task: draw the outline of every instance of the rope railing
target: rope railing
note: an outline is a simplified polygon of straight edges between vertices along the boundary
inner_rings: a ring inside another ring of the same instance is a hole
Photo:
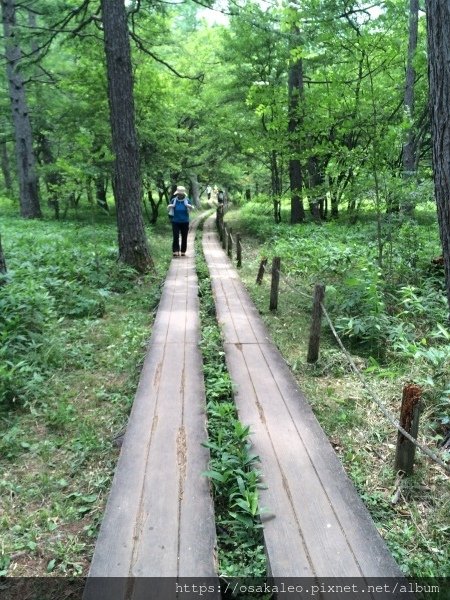
[[[324,303],[320,303],[322,311],[339,346],[346,357],[352,369],[360,380],[363,386],[368,392],[371,398],[377,405],[383,414],[400,433],[432,460],[444,468],[444,470],[450,473],[450,466],[443,461],[427,447],[421,444],[405,430],[385,406],[378,398],[370,385],[355,364],[351,356],[343,344],[338,334],[335,329],[330,317],[323,304]]]
[[[331,319],[323,303],[320,301],[320,307],[337,342],[344,355],[348,361],[353,371],[357,375],[363,386],[368,392],[371,398],[375,403],[386,418],[400,433],[429,458],[441,466],[446,471],[450,474],[450,466],[443,461],[427,447],[419,443],[410,433],[405,430],[385,406],[375,393],[367,380],[356,366],[350,354],[345,347],[335,328]],[[298,294],[310,299],[311,296],[301,291],[298,286],[291,284],[286,276],[279,271],[279,273],[285,283]]]
[[[323,303],[321,301],[320,306],[322,312],[326,319],[334,337],[349,363],[352,370],[357,376],[368,393],[371,399],[378,407],[387,420],[408,440],[424,454],[450,474],[450,467],[430,449],[422,444],[400,425],[399,421],[393,416],[376,394],[364,376],[356,366],[350,354],[345,347],[335,328],[331,319]],[[281,272],[280,268],[273,271],[296,293],[310,300],[311,296],[302,291],[297,285],[291,283],[290,278]],[[266,270],[265,265],[261,267]]]
[[[399,433],[431,460],[437,464],[450,474],[450,466],[426,446],[418,442],[399,422],[391,413],[381,400],[379,399],[367,380],[359,370],[343,343],[337,332],[329,315],[322,301],[320,301],[320,310],[325,317],[334,337],[347,360],[352,370],[360,380],[364,388],[368,393],[370,398],[377,406],[386,419],[396,428]],[[286,275],[278,268],[274,264],[271,270],[273,278],[280,279],[292,290],[297,294],[302,296],[310,301],[312,295],[306,293]],[[238,236],[234,237],[223,222],[223,214],[218,218],[219,232],[222,227],[221,237],[222,235],[225,239],[228,235],[234,246],[237,247]],[[259,270],[256,282],[260,284],[267,269],[267,258],[263,258],[260,263]],[[278,289],[275,290],[271,289],[271,299],[270,306],[271,310],[277,306],[276,299],[273,297],[278,295]],[[226,236],[223,236],[224,230],[226,231]],[[240,266],[240,255],[239,260],[238,266]],[[278,287],[278,281],[275,286]]]
[[[300,290],[298,286],[294,284],[291,284],[288,277],[280,271],[279,272],[280,276],[291,289],[300,295],[308,299],[309,300],[311,299],[311,295],[306,294],[306,293],[301,290]]]

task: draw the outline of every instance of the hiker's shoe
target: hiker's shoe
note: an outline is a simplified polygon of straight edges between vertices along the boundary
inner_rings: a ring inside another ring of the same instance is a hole
[[[184,257],[186,256],[186,253],[181,253],[181,256]]]
[[[181,255],[177,252],[174,252],[173,255],[173,257],[178,257]]]

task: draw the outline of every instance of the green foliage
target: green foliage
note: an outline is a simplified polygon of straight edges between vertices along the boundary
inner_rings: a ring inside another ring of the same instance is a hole
[[[1,575],[28,576],[86,576],[117,458],[111,439],[126,423],[134,395],[148,337],[152,309],[157,304],[164,275],[170,260],[170,240],[165,225],[152,230],[153,255],[158,271],[151,276],[139,277],[117,264],[115,246],[116,230],[114,221],[99,223],[56,223],[44,221],[32,223],[16,218],[2,218],[1,231],[9,271],[7,282],[0,290],[0,355],[0,494],[2,498],[0,569]],[[83,310],[81,315],[67,314],[91,298],[102,301],[102,317]]]
[[[325,307],[357,366],[378,398],[394,415],[398,414],[402,385],[409,380],[422,386],[423,410],[419,432],[420,440],[448,462],[449,455],[439,447],[449,431],[450,374],[448,313],[444,285],[444,275],[431,260],[439,254],[439,243],[434,206],[420,207],[414,220],[389,216],[391,230],[384,243],[384,260],[381,268],[377,259],[376,225],[371,213],[363,213],[356,226],[342,221],[325,223],[320,227],[309,224],[294,226],[273,223],[270,215],[264,215],[257,204],[249,203],[239,210],[227,212],[226,220],[244,239],[242,276],[277,345],[286,359],[325,431],[367,506],[377,526],[405,574],[413,576],[441,576],[448,572],[450,557],[447,543],[449,514],[448,479],[438,466],[424,459],[419,450],[416,455],[415,476],[402,484],[396,504],[393,499],[397,484],[393,467],[396,433],[368,396],[323,319],[319,361],[313,365],[306,365],[313,283],[326,284]],[[262,285],[255,285],[255,277],[261,256],[268,256],[268,265],[275,254],[281,257],[280,294],[277,312],[268,311],[270,274],[266,273]]]
[[[12,219],[5,219],[2,226],[5,251],[8,257],[8,276],[6,285],[0,286],[0,407],[10,407],[23,404],[41,396],[46,378],[54,367],[71,361],[70,356],[76,351],[76,347],[64,348],[65,340],[54,334],[63,319],[75,320],[98,319],[105,315],[108,298],[131,289],[139,280],[134,271],[118,264],[114,244],[115,233],[111,227],[42,222],[34,224],[33,231],[26,222],[21,223]]]
[[[44,346],[49,342],[51,324],[57,319],[53,298],[43,284],[33,280],[28,282],[22,281],[11,281],[0,288],[0,406],[10,406],[18,401],[23,402],[28,393],[32,394],[35,387],[42,383],[42,370],[50,355],[49,348]]]
[[[257,467],[259,460],[252,452],[250,427],[244,425],[238,420],[232,393],[232,385],[225,363],[221,334],[215,318],[214,305],[210,286],[208,270],[204,259],[200,258],[201,246],[197,242],[197,273],[199,281],[199,289],[202,330],[201,346],[203,355],[205,384],[207,403],[208,431],[209,440],[204,444],[210,450],[210,462],[208,471],[202,473],[210,479],[214,492],[217,532],[219,551],[220,574],[227,577],[266,576],[266,564],[259,516],[261,512],[258,491],[261,485],[261,475]]]

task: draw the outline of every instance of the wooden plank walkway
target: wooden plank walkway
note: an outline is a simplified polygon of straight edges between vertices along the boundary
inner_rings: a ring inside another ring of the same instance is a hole
[[[220,246],[215,230],[214,218],[210,218],[205,225],[203,244],[205,256],[210,272],[218,319],[224,336],[227,365],[236,389],[235,399],[241,421],[251,427],[255,453],[260,456],[266,490],[261,490],[260,502],[269,511],[262,518],[266,549],[272,577],[384,577],[402,577],[401,572],[378,533],[370,516],[344,471],[339,460],[279,352],[270,341],[268,332],[242,284],[236,271]]]
[[[194,258],[194,234],[191,230],[188,240],[187,256],[173,259],[166,280],[136,395],[132,409],[89,573],[89,578],[186,577],[216,577],[214,510],[208,480],[200,474],[208,468],[209,452],[201,444],[206,438],[205,396],[199,340],[199,325],[198,286]],[[84,599],[98,599],[99,588],[90,588],[88,579]],[[129,584],[123,579],[123,598],[134,598],[126,588]],[[119,584],[116,579],[113,598],[121,598]]]

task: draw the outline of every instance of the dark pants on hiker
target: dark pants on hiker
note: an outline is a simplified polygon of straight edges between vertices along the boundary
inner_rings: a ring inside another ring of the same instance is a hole
[[[173,236],[173,240],[172,249],[173,253],[180,252],[180,242],[179,238],[181,233],[181,253],[185,253],[187,246],[187,240],[189,228],[189,222],[180,223],[172,222]]]

